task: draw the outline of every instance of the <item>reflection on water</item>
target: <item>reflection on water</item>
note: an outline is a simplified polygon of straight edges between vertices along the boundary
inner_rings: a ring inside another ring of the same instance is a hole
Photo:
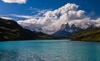
[[[0,61],[100,61],[100,43],[98,42],[74,42],[66,40],[51,40],[53,41],[47,40],[39,40],[37,41],[22,41],[18,42],[20,41],[10,42],[0,42]]]

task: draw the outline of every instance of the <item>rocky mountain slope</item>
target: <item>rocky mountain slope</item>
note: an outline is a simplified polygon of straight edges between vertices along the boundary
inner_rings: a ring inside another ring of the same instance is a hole
[[[77,27],[73,24],[74,25],[69,26],[68,22],[67,24],[63,24],[60,29],[61,30],[59,30],[55,33],[51,35],[56,36],[62,37],[69,36],[73,33],[81,29],[82,28]]]

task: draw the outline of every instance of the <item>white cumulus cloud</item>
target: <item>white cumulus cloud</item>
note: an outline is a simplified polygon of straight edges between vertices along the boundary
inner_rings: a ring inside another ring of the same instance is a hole
[[[83,10],[78,10],[78,8],[79,6],[75,4],[67,3],[67,4],[53,11],[48,11],[44,14],[43,15],[43,16],[38,19],[33,18],[35,19],[32,18],[25,20],[18,21],[18,23],[24,27],[24,26],[31,27],[29,28],[31,29],[35,28],[32,26],[33,25],[38,25],[38,27],[41,27],[45,33],[46,33],[50,34],[55,32],[59,30],[62,24],[70,23],[68,24],[71,24],[69,25],[74,24],[79,27],[83,28],[87,28],[89,26],[87,25],[94,24],[98,26],[99,25],[100,22],[99,21],[100,21],[99,17],[97,20],[91,20],[89,16],[85,15],[85,11]],[[31,26],[30,25],[28,24],[31,24]],[[98,22],[99,22],[98,24],[97,22]]]
[[[8,3],[15,3],[22,4],[27,2],[27,0],[2,0],[3,2]]]

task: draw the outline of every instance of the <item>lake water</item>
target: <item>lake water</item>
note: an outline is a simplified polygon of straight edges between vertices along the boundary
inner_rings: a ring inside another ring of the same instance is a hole
[[[30,41],[26,40],[28,41],[22,41],[6,42],[0,42],[0,61],[100,61],[100,42],[80,42],[76,41],[62,40],[36,40]]]

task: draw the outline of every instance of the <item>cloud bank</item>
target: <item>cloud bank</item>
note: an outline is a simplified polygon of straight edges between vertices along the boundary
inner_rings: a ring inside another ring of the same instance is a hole
[[[8,16],[12,16],[21,18],[25,18],[30,19],[28,18],[33,18],[33,16],[25,15],[21,15],[11,14]]]
[[[75,4],[67,3],[67,4],[53,11],[48,11],[44,14],[42,15],[44,16],[37,18],[39,19],[33,18],[32,18],[25,20],[18,21],[18,22],[21,26],[26,27],[30,29],[33,29],[35,25],[36,26],[38,26],[34,28],[39,28],[39,27],[43,29],[42,31],[45,33],[50,34],[51,34],[59,30],[62,24],[64,24],[69,23],[70,25],[74,24],[79,27],[83,28],[87,28],[89,25],[94,24],[97,26],[99,26],[100,24],[100,18],[99,18],[95,20],[91,20],[89,16],[85,15],[85,11],[83,10],[78,10],[79,6]]]
[[[1,18],[9,20],[13,20],[13,18],[5,17],[1,17]]]
[[[8,3],[14,3],[23,4],[27,2],[27,0],[2,0],[3,2]]]

